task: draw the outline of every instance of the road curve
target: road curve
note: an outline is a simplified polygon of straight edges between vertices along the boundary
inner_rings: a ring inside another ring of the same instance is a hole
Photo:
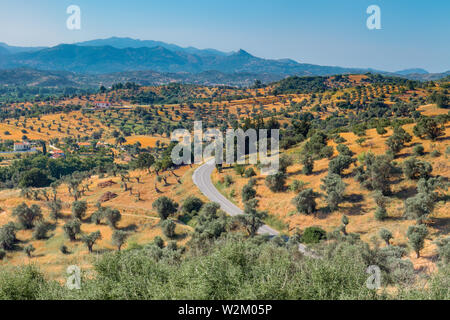
[[[192,177],[194,183],[199,189],[210,201],[218,203],[223,211],[224,211],[231,216],[235,216],[243,214],[243,210],[238,207],[231,202],[216,189],[211,180],[211,175],[215,168],[215,160],[213,159],[203,164],[198,168],[197,168]],[[273,236],[279,235],[279,232],[264,224],[258,231],[259,234],[267,234]],[[316,257],[316,255],[308,250],[303,244],[299,244],[299,251],[304,254],[311,257]]]

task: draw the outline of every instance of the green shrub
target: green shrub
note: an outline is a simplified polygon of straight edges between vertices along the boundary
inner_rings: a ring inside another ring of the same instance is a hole
[[[246,178],[250,178],[256,176],[256,172],[255,171],[251,166],[250,168],[246,169],[244,175]]]
[[[417,156],[421,156],[424,155],[424,148],[422,144],[420,144],[415,146],[414,146],[413,150],[413,154]]]
[[[322,229],[319,227],[309,227],[305,229],[301,239],[303,243],[310,244],[319,243],[321,239],[322,240],[326,238],[326,231]]]

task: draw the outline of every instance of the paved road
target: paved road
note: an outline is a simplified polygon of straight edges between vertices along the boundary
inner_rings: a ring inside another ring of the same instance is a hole
[[[235,216],[243,214],[243,210],[242,210],[231,202],[216,189],[211,180],[211,175],[215,168],[214,158],[199,167],[194,173],[192,178],[194,183],[200,190],[210,201],[218,203],[225,212],[231,216]],[[279,235],[279,232],[264,224],[258,231],[259,234],[268,234],[272,236]],[[316,257],[316,255],[308,250],[303,244],[299,244],[299,251],[308,256],[312,257]]]

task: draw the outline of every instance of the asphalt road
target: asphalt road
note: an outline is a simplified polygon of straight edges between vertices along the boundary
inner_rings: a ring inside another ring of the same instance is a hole
[[[193,182],[200,190],[210,201],[218,203],[221,207],[221,209],[231,216],[235,216],[243,214],[243,210],[241,209],[231,202],[217,190],[211,180],[211,175],[215,169],[215,165],[214,158],[197,168],[193,175]],[[264,224],[258,231],[259,234],[267,234],[273,236],[279,235],[279,232]],[[314,253],[307,250],[307,248],[303,244],[299,244],[299,251],[308,256],[313,257],[317,257]]]

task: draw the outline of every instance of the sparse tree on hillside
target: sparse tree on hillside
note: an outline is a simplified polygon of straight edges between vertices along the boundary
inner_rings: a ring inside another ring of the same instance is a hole
[[[381,239],[383,239],[386,243],[387,247],[388,246],[390,245],[390,241],[393,237],[392,233],[389,230],[385,229],[381,229],[379,233]]]
[[[16,234],[16,227],[13,222],[9,222],[9,223],[1,227],[0,228],[0,247],[4,249],[5,250],[13,250],[14,246],[17,241]]]
[[[280,192],[284,191],[286,187],[285,184],[286,178],[286,174],[282,173],[283,172],[279,172],[273,175],[268,175],[265,180],[265,183],[268,188],[273,192]]]
[[[314,190],[310,188],[300,192],[292,201],[295,206],[296,206],[297,210],[299,213],[303,213],[308,215],[314,213],[316,210],[316,206],[317,206],[316,202],[317,194],[313,191]]]
[[[17,217],[19,225],[23,228],[26,229],[32,229],[36,220],[40,220],[43,216],[41,212],[41,208],[38,205],[34,204],[29,207],[24,203],[22,203],[13,209],[12,215],[16,217]]]
[[[119,210],[110,208],[106,208],[106,209],[103,213],[103,217],[111,228],[116,229],[117,227],[117,223],[121,220],[122,216]]]
[[[118,251],[121,251],[121,247],[125,244],[127,239],[130,235],[129,233],[121,230],[115,230],[112,235],[112,242],[118,249]]]
[[[92,249],[96,241],[102,238],[100,231],[97,231],[86,235],[84,235],[81,237],[81,241],[87,246],[90,253],[92,253],[93,250]]]
[[[66,235],[70,240],[70,241],[74,241],[76,240],[76,236],[81,233],[81,221],[78,219],[73,219],[69,221],[63,226],[63,229]]]
[[[411,246],[416,253],[418,259],[420,256],[420,252],[423,248],[425,239],[428,234],[427,226],[423,225],[413,225],[408,228],[407,235],[408,238]]]
[[[165,196],[158,198],[152,205],[153,209],[157,211],[161,219],[161,220],[165,220],[172,214],[176,213],[178,208],[178,203],[177,203],[171,199]]]
[[[303,157],[301,162],[302,162],[303,167],[302,172],[303,174],[308,175],[312,174],[312,173],[314,169],[314,161],[312,157],[312,156],[307,155]]]
[[[241,193],[243,202],[246,202],[256,197],[256,191],[252,186],[247,184],[247,185],[244,186]]]
[[[24,247],[23,251],[25,252],[30,259],[32,257],[32,253],[36,250],[32,244],[29,245]]]
[[[255,236],[259,228],[264,224],[263,219],[267,218],[267,212],[257,210],[259,202],[257,199],[253,199],[243,204],[245,205],[244,214],[237,217],[238,221],[242,224],[247,231],[250,237]]]
[[[82,220],[86,213],[87,209],[87,202],[85,201],[74,201],[72,205],[72,214],[73,218]]]
[[[60,218],[60,214],[62,209],[62,204],[61,200],[57,199],[56,200],[48,201],[46,203],[47,206],[50,210],[50,218],[56,221]]]
[[[423,161],[421,161],[413,157],[408,159],[403,162],[403,172],[407,179],[419,179],[423,178],[428,179],[430,176],[433,169],[430,163]]]
[[[445,125],[443,124],[438,123],[435,119],[431,118],[421,118],[413,129],[414,136],[415,135],[420,138],[424,138],[425,137],[433,141],[435,141],[440,137],[444,135],[445,135]]]
[[[164,220],[161,225],[162,231],[165,236],[171,239],[175,237],[175,233],[176,225],[172,220]]]
[[[335,211],[343,200],[346,185],[338,174],[331,173],[321,180],[323,184],[321,185],[321,189],[326,192],[326,201],[331,211]]]

